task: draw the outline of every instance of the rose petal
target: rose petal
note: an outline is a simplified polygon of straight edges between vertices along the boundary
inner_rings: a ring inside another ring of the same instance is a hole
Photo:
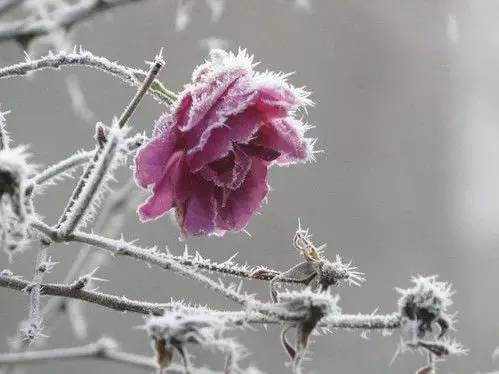
[[[144,204],[139,207],[139,213],[142,220],[144,221],[157,218],[165,213],[173,207],[174,200],[177,194],[182,177],[183,153],[182,151],[177,151],[171,157],[164,169],[164,174],[161,180],[153,187],[153,193]]]
[[[233,190],[239,188],[246,176],[251,166],[251,158],[236,144],[233,151],[230,151],[228,155],[207,165],[200,170],[199,174],[208,181],[213,182],[216,186],[228,188]]]
[[[231,192],[224,207],[219,200],[217,223],[220,227],[226,230],[231,230],[238,231],[246,227],[251,217],[261,208],[263,200],[267,194],[269,189],[267,179],[268,163],[259,159],[253,159],[251,168],[240,188]]]
[[[218,159],[222,158],[230,152],[233,147],[233,143],[246,143],[252,138],[262,123],[262,117],[260,112],[250,107],[243,112],[232,116],[227,119],[224,126],[214,129],[211,133],[204,147],[200,151],[188,153],[187,161],[190,167],[196,172],[206,165]]]
[[[306,140],[300,132],[299,127],[302,126],[301,121],[291,118],[284,119],[275,119],[267,123],[259,129],[253,144],[272,149],[282,154],[276,160],[278,164],[282,165],[307,160],[310,156],[310,148]]]
[[[282,76],[270,73],[255,74],[255,80],[253,87],[258,94],[255,100],[257,108],[263,112],[268,119],[287,117],[291,113],[303,105],[307,105],[312,104],[310,100],[306,98],[307,94],[303,91],[289,85]]]
[[[216,204],[214,196],[214,186],[200,178],[193,183],[193,189],[191,197],[188,199],[183,208],[183,215],[181,219],[180,225],[185,233],[189,235],[201,235],[213,233],[215,230]]]
[[[230,117],[245,110],[252,102],[254,96],[254,92],[250,90],[250,78],[247,76],[240,76],[236,80],[232,81],[227,85],[218,81],[213,82],[217,87],[217,91],[216,100],[212,100],[210,92],[202,92],[209,97],[196,100],[195,95],[187,125],[179,128],[185,133],[186,144],[189,154],[197,152],[203,149],[206,144],[211,133],[216,129],[226,125],[226,120]],[[219,93],[218,85],[225,89]]]
[[[176,128],[172,126],[164,128],[162,133],[139,150],[135,158],[135,180],[141,187],[146,188],[150,185],[159,181],[160,181],[164,174],[165,166],[172,155],[173,154],[178,137],[178,132]]]

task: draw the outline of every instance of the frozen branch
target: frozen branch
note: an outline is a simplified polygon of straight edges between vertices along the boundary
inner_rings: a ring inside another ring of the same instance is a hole
[[[110,74],[118,78],[132,86],[140,87],[147,74],[144,70],[127,67],[111,61],[104,57],[95,56],[91,52],[81,49],[72,53],[60,52],[56,54],[52,54],[34,60],[28,59],[27,61],[5,67],[0,69],[0,79],[22,76],[34,71],[49,69],[58,69],[64,66],[83,66],[93,68]],[[156,99],[160,102],[168,105],[176,101],[177,97],[176,94],[166,88],[159,80],[155,79],[148,88],[148,92]]]
[[[147,249],[136,246],[125,241],[106,238],[93,234],[89,234],[78,231],[76,231],[66,236],[61,236],[59,231],[48,226],[40,221],[33,222],[32,227],[44,234],[54,241],[73,241],[91,245],[109,252],[114,255],[120,255],[130,257],[152,265],[155,265],[167,270],[170,270],[194,280],[200,281],[208,288],[240,304],[247,304],[248,298],[240,294],[235,290],[224,286],[203,275],[190,270],[164,254],[159,252],[156,248]]]
[[[173,302],[167,303],[155,303],[130,299],[97,291],[88,290],[79,286],[87,278],[83,277],[69,285],[62,284],[44,283],[41,288],[41,295],[57,296],[84,301],[102,306],[106,308],[122,312],[130,312],[148,315],[162,315],[166,311],[177,309],[181,304]],[[320,324],[320,326],[332,329],[391,330],[400,328],[400,313],[387,314],[389,315],[365,314],[343,314],[326,316]],[[232,312],[222,312],[208,309],[207,313],[213,313],[224,318],[231,324],[237,326],[248,324],[281,324],[286,322],[300,320],[295,317],[290,318],[270,316],[257,312],[238,311]],[[21,291],[29,290],[33,283],[4,270],[0,274],[0,287]],[[196,307],[180,306],[187,311],[195,311]]]
[[[182,263],[182,257],[172,256],[166,253],[161,253],[155,247],[151,248],[142,248],[127,242],[122,239],[118,240],[106,238],[95,234],[90,234],[79,231],[76,231],[66,236],[61,237],[59,232],[40,221],[35,221],[32,225],[36,229],[46,235],[51,239],[57,241],[73,241],[88,244],[105,250],[114,255],[127,256],[149,264],[158,266],[164,269],[173,271],[194,280],[201,282],[208,288],[242,305],[248,305],[248,297],[242,295],[235,290],[224,286],[224,285],[196,272],[197,266],[190,270],[187,266],[192,266],[193,262],[189,259]],[[269,310],[265,306],[264,309],[259,309],[264,313],[275,313],[275,309]],[[252,300],[251,305],[257,309],[263,306]],[[253,279],[266,279],[262,278],[253,277]],[[216,267],[209,270],[215,271]]]
[[[104,210],[99,216],[95,226],[112,235],[117,234],[118,228],[122,226],[124,215],[128,208],[130,200],[133,200],[133,194],[132,189],[135,185],[133,179],[122,188],[110,196],[109,202],[105,205]],[[93,247],[85,244],[79,251],[76,257],[66,275],[64,283],[74,282],[83,271],[90,271],[96,268],[102,264],[105,258],[104,254],[93,252]],[[42,315],[45,319],[47,324],[51,322],[55,315],[62,311],[68,306],[67,301],[63,298],[51,298],[42,311]]]
[[[89,278],[84,276],[71,284],[66,285],[60,284],[45,283],[40,286],[40,295],[62,296],[62,297],[81,300],[96,304],[119,311],[127,311],[144,314],[162,314],[165,308],[167,308],[168,304],[159,304],[130,300],[126,298],[102,293],[97,291],[91,291],[79,286]],[[31,292],[32,282],[23,279],[5,270],[0,273],[0,286],[20,291],[24,291]]]

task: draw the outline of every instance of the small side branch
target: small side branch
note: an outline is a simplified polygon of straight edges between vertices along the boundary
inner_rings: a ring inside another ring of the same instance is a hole
[[[140,87],[148,72],[142,70],[128,67],[122,65],[111,61],[104,57],[96,56],[90,52],[81,49],[80,51],[71,53],[61,52],[55,54],[51,54],[34,60],[28,59],[27,61],[5,67],[0,69],[0,79],[26,75],[31,72],[48,69],[58,69],[64,66],[84,66],[99,70],[110,74],[118,78],[132,86]],[[157,100],[162,103],[169,105],[176,101],[177,95],[173,92],[167,89],[159,80],[155,79],[148,88],[148,92]]]
[[[40,313],[41,307],[41,303],[40,299],[44,275],[49,272],[53,264],[47,256],[47,250],[45,244],[40,243],[40,248],[37,255],[36,260],[33,279],[29,286],[29,318],[21,323],[21,338],[29,344],[37,339],[42,335],[43,325],[43,318]]]
[[[71,172],[75,168],[84,164],[91,160],[95,153],[95,151],[82,151],[76,153],[61,161],[48,167],[33,177],[32,182],[35,186],[40,186]],[[140,147],[145,139],[141,134],[131,137],[126,140],[126,148],[127,152],[132,153],[139,147]]]
[[[138,106],[140,102],[155,80],[159,72],[165,63],[162,56],[160,52],[156,57],[140,87],[131,101],[123,112],[118,120],[118,127],[123,128],[127,123],[132,114],[134,113]]]

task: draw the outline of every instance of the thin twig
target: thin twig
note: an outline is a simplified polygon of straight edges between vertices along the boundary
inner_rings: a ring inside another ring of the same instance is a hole
[[[95,149],[94,151],[85,151],[77,152],[65,159],[58,162],[58,163],[51,165],[33,177],[31,181],[35,186],[39,186],[51,181],[68,173],[73,169],[84,164],[90,160],[91,160],[95,153]],[[129,153],[133,153],[137,148],[141,146],[145,138],[140,134],[131,137],[126,140],[127,145],[126,148]]]
[[[0,79],[23,76],[31,72],[46,69],[58,69],[64,66],[83,66],[93,68],[110,74],[118,78],[132,86],[140,87],[148,72],[142,70],[128,67],[122,65],[111,61],[104,57],[95,56],[91,52],[81,49],[72,53],[60,52],[56,54],[50,54],[35,60],[28,59],[27,61],[5,67],[0,69]],[[176,101],[177,95],[168,89],[156,78],[149,88],[148,92],[161,103],[169,105]]]
[[[120,150],[123,144],[123,133],[121,129],[111,128],[106,144],[101,147],[97,147],[96,153],[92,161],[88,164],[86,169],[76,186],[72,196],[58,224],[58,228],[64,236],[75,230],[82,221],[84,222],[88,212],[91,212],[95,202],[99,200],[100,194],[107,182],[112,176],[113,169],[115,168]]]
[[[98,142],[93,159],[89,163],[74,189],[72,195],[63,212],[57,226],[62,236],[66,236],[75,230],[85,217],[87,212],[93,207],[93,203],[96,199],[101,188],[110,176],[113,165],[118,154],[121,150],[125,130],[125,126],[157,75],[164,65],[164,61],[161,55],[157,55],[144,81],[137,91],[135,95],[117,120],[109,130],[109,134],[105,135],[106,139]],[[97,134],[98,139],[101,134]]]
[[[132,114],[134,113],[138,106],[140,102],[155,80],[159,72],[165,63],[162,56],[162,51],[156,57],[147,74],[142,84],[131,101],[127,107],[122,113],[118,121],[118,127],[123,128],[127,123]]]

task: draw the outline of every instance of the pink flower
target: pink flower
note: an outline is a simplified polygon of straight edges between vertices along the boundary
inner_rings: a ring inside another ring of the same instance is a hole
[[[245,51],[241,51],[236,55],[219,50],[210,52],[210,59],[195,69],[191,83],[187,85],[178,100],[172,113],[165,114],[157,121],[152,139],[138,153],[135,160],[135,176],[137,184],[144,188],[152,188],[153,193],[145,203],[138,208],[141,220],[155,219],[175,207],[177,220],[184,234],[190,235],[213,234],[222,234],[228,231],[239,231],[246,227],[251,217],[260,209],[269,189],[267,180],[269,167],[274,164],[282,166],[312,159],[313,140],[303,137],[307,128],[295,114],[299,108],[311,104],[306,92],[287,83],[285,74],[259,73],[253,70],[255,65]]]

